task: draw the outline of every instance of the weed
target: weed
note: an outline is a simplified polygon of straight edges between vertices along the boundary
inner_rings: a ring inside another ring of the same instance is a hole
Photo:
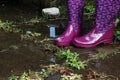
[[[25,34],[21,34],[21,40],[33,40],[40,36],[41,36],[41,34],[36,32],[26,31],[26,33]]]
[[[45,78],[48,77],[49,74],[48,73],[45,69],[41,69],[40,74],[43,75],[41,76]]]
[[[64,80],[82,80],[82,75],[78,75],[78,74],[71,73],[70,75],[61,75],[61,79]]]
[[[8,76],[8,80],[17,80],[18,76],[16,76],[12,74],[9,78]]]
[[[7,20],[6,22],[2,22],[0,19],[0,30],[3,30],[10,29],[10,28],[13,24],[14,22],[13,21],[9,21]]]
[[[5,27],[9,27],[13,25],[14,21],[9,21],[7,20],[4,24]]]
[[[2,22],[0,19],[0,30],[2,30],[6,32],[10,32],[17,33],[21,32],[22,30],[17,28],[13,28],[12,26],[14,22],[13,21],[9,21],[7,20],[6,22]]]
[[[19,76],[12,75],[7,79],[10,80],[45,80],[42,78],[42,74],[41,76],[39,72],[35,72],[30,70],[29,71],[28,73],[24,72],[23,74]]]
[[[112,55],[116,55],[120,53],[120,51],[118,49],[114,49],[112,52]]]
[[[120,30],[116,30],[115,33],[115,40],[120,40]]]
[[[36,32],[26,31],[26,34],[34,37],[38,37],[42,34]]]
[[[28,73],[24,72],[21,76],[19,80],[31,80],[29,76],[28,77]]]
[[[108,55],[108,53],[104,52],[100,52],[97,54],[92,56],[93,59],[105,59]]]
[[[4,23],[0,20],[0,29],[1,31],[4,26]]]
[[[40,20],[40,18],[36,17],[29,20],[31,21],[28,22],[34,23],[38,23]]]
[[[92,0],[93,1],[87,0],[86,0],[85,13],[93,12],[95,9],[94,1]]]
[[[82,69],[86,68],[84,67],[88,65],[83,61],[79,60],[79,54],[70,52],[70,50],[65,51],[63,50],[59,50],[61,51],[57,53],[58,55],[59,57],[66,58],[65,65],[69,66],[70,67],[78,69],[78,70]],[[58,54],[58,53],[59,53],[60,54]]]
[[[93,5],[89,5],[85,7],[87,13],[92,12],[96,9],[95,8]]]

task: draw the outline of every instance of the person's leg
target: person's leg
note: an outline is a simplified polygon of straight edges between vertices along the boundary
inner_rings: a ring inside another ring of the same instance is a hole
[[[98,32],[103,32],[107,31],[110,27],[113,27],[118,14],[120,7],[120,0],[96,0],[96,16],[95,25],[97,29]]]
[[[84,5],[85,4],[84,0],[67,0],[68,10],[69,18],[69,22],[73,25],[76,30],[80,27],[79,26],[82,22],[83,13]]]
[[[57,38],[55,40],[55,44],[59,46],[68,46],[74,37],[79,35],[81,31],[81,27],[80,29],[82,22],[82,17],[84,5],[84,0],[67,0],[68,11],[69,17],[68,26],[67,24],[66,30],[61,34],[63,35],[61,35]]]
[[[111,43],[113,38],[113,33],[114,27],[115,23],[114,25],[119,9],[120,9],[120,0],[96,0],[96,14],[95,25],[94,25],[95,27],[87,34],[85,36],[74,38],[73,42],[76,46],[81,47],[92,47],[98,45],[96,44],[105,43]]]

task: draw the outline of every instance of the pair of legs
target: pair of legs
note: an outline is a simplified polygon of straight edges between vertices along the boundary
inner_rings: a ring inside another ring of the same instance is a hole
[[[72,42],[75,46],[82,47],[92,47],[98,45],[96,44],[105,43],[111,43],[113,38],[113,34],[114,24],[118,13],[120,8],[120,0],[97,0],[95,1],[96,5],[96,9],[95,14],[96,12],[96,17],[93,29],[87,34],[83,36],[79,36],[81,35],[81,30],[82,22],[83,12],[85,1],[83,0],[67,0],[68,7],[69,19],[68,25],[65,31],[64,31],[62,35],[61,35],[57,38],[55,40],[56,45],[61,46],[67,46]]]

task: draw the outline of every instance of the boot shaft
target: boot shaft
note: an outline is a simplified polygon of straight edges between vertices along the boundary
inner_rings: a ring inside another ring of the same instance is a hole
[[[120,9],[120,0],[96,0],[96,14],[95,25],[97,28],[98,32],[104,32],[109,28],[113,26],[117,17],[118,13]]]
[[[79,25],[82,23],[83,11],[85,3],[85,1],[83,0],[67,0],[67,4],[69,17],[69,22],[73,24],[71,25],[73,25],[75,29],[78,29]]]

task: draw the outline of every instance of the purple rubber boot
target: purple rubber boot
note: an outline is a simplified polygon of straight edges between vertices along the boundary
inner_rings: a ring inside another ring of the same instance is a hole
[[[105,43],[111,43],[113,39],[114,29],[114,25],[116,24],[114,24],[119,10],[120,8],[120,0],[96,0],[96,14],[95,27],[87,34],[81,37],[77,37],[73,39],[73,44],[78,47],[85,47],[85,48],[89,47],[93,47],[101,43],[107,44]]]
[[[65,31],[57,38],[55,40],[55,44],[59,46],[68,46],[71,42],[73,38],[80,35],[81,29],[82,17],[84,5],[84,0],[67,0],[68,8],[69,17],[69,21]]]

